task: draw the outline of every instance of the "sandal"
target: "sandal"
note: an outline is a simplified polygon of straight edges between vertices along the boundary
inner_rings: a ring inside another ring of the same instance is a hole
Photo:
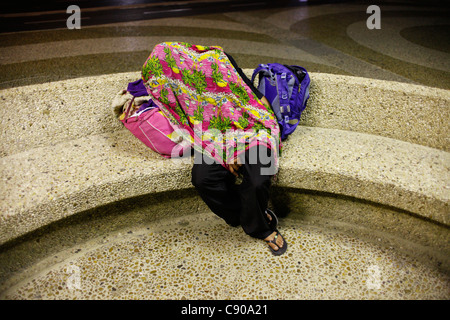
[[[269,227],[272,229],[270,230],[276,231],[278,223],[278,219],[274,212],[268,208],[267,208],[265,212],[265,213],[271,217],[271,220],[267,219],[269,224]]]
[[[286,252],[287,248],[287,243],[278,230],[275,230],[276,234],[273,240],[265,240],[268,244],[271,243],[275,245],[278,249],[278,250],[273,249],[269,244],[268,246],[272,253],[277,256],[282,254]],[[276,241],[279,235],[283,240],[283,245],[280,247],[276,242]]]

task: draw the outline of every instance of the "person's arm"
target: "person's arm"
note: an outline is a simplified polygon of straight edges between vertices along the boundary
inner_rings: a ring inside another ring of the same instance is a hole
[[[266,107],[270,108],[270,104],[269,102],[266,98],[253,84],[247,77],[243,72],[241,68],[239,68],[237,64],[233,58],[229,54],[225,53],[235,69],[245,82],[251,89]],[[233,163],[229,164],[229,168],[231,173],[237,177],[238,175],[238,171],[239,169],[242,165],[239,158],[236,158]]]
[[[270,110],[271,106],[269,102],[265,96],[262,96],[260,99],[263,104]]]

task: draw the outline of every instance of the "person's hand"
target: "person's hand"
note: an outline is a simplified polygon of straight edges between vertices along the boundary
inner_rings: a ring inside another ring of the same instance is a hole
[[[269,109],[271,109],[271,106],[269,102],[265,96],[264,96],[259,100]]]
[[[229,164],[230,172],[237,177],[238,177],[238,172],[237,172],[242,165],[242,164],[239,158],[235,158],[237,159],[234,159],[233,163]]]

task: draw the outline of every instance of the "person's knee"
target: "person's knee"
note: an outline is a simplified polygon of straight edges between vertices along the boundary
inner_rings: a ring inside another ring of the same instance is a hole
[[[202,188],[206,185],[206,178],[207,178],[201,171],[197,169],[195,164],[192,170],[191,183],[192,183],[194,187],[201,189]]]
[[[227,171],[221,167],[216,166],[212,167],[210,166],[206,166],[203,164],[194,164],[192,171],[191,183],[198,189],[206,190],[205,189],[211,190],[224,189],[223,185],[227,178]]]

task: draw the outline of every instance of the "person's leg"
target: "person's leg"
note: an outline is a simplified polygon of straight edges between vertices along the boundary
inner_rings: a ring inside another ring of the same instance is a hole
[[[192,170],[192,183],[195,187],[203,201],[205,202],[212,212],[225,220],[230,226],[238,226],[240,223],[239,215],[241,211],[241,200],[234,184],[235,178],[232,174],[221,165],[216,163],[210,164],[197,160],[194,163]],[[202,156],[196,153],[196,157]]]
[[[256,164],[249,161],[249,151],[244,154],[246,158],[239,172],[243,173],[243,180],[240,186],[235,186],[235,177],[227,170],[219,164],[208,164],[201,162],[195,161],[192,170],[192,182],[202,199],[215,214],[222,218],[231,226],[237,226],[241,224],[245,232],[251,236],[268,241],[274,241],[267,244],[274,250],[277,251],[284,246],[284,239],[269,227],[269,218],[265,211],[268,203],[271,175],[265,175],[261,174],[261,169],[270,166],[270,164],[262,164],[259,160]]]
[[[256,150],[247,151],[245,154],[245,161],[240,160],[243,164],[239,171],[243,176],[243,181],[239,188],[239,192],[241,196],[242,204],[240,219],[241,225],[246,233],[250,236],[268,241],[268,245],[273,249],[274,255],[281,248],[285,250],[285,242],[282,236],[270,227],[269,222],[270,218],[266,212],[268,204],[271,181],[272,176],[267,169],[273,165],[273,160],[270,156],[270,150],[259,145],[257,152],[256,163],[252,163],[250,154]]]
[[[241,199],[242,206],[240,216],[240,223],[246,233],[251,236],[256,238],[263,239],[272,233],[265,211],[267,207],[269,198],[269,192],[271,181],[271,176],[265,176],[260,174],[261,164],[250,164],[246,162],[242,166],[240,170],[243,176],[243,180],[239,188],[239,192]]]
[[[273,232],[269,225],[269,220],[266,211],[268,205],[271,180],[272,175],[267,174],[263,169],[270,166],[270,150],[262,146],[259,146],[247,151],[244,155],[244,159],[240,160],[243,164],[239,171],[243,176],[243,180],[239,188],[239,193],[241,197],[242,205],[240,220],[243,228],[246,233],[253,237],[263,239]]]

